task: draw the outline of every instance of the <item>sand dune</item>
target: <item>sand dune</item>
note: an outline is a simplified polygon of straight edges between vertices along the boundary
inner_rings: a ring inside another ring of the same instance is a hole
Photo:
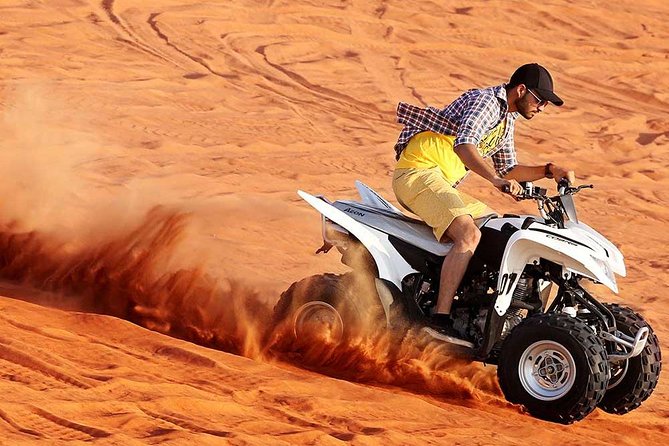
[[[536,60],[550,69],[565,106],[518,125],[516,138],[521,160],[564,164],[575,169],[579,180],[596,186],[579,197],[581,218],[615,242],[626,256],[628,276],[619,282],[620,294],[600,293],[606,301],[625,302],[647,316],[666,351],[669,332],[664,288],[669,282],[668,227],[669,209],[669,82],[664,74],[669,70],[669,8],[660,0],[626,2],[472,2],[457,4],[410,1],[217,1],[55,0],[47,2],[20,1],[0,2],[0,378],[0,445],[87,443],[102,444],[520,444],[644,444],[669,439],[669,388],[664,378],[650,399],[634,412],[619,418],[598,410],[577,425],[561,426],[536,420],[503,399],[492,367],[450,358],[436,345],[421,349],[411,340],[391,351],[387,338],[337,351],[319,349],[300,356],[268,351],[264,330],[278,295],[294,281],[314,273],[346,271],[336,254],[313,255],[321,243],[319,216],[296,196],[297,188],[335,198],[354,198],[354,181],[359,178],[391,200],[392,147],[400,129],[393,116],[397,101],[443,106],[467,88],[500,84],[520,64]],[[472,176],[462,186],[500,211],[533,212],[531,203],[517,204]]]

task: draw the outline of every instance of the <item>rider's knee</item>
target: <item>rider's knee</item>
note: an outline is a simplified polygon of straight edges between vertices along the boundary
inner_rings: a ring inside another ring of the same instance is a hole
[[[481,236],[481,232],[469,215],[465,215],[457,218],[458,229],[457,234],[454,238],[454,242],[459,245],[464,249],[474,251],[480,242]]]
[[[481,232],[476,225],[472,224],[470,230],[467,234],[467,238],[466,242],[467,244],[467,248],[473,252],[477,247],[480,241],[481,237]]]

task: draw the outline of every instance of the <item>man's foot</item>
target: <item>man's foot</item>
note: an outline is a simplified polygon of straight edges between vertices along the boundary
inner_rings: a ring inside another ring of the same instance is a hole
[[[429,321],[423,329],[427,333],[434,338],[444,342],[446,342],[470,348],[474,348],[474,346],[471,342],[461,339],[461,335],[453,328],[453,322],[449,314],[434,313]]]

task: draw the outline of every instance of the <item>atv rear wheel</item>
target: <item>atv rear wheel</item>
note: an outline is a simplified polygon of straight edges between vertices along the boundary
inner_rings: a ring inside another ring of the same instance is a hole
[[[315,275],[294,283],[283,293],[274,310],[274,326],[284,330],[292,338],[299,343],[308,342],[314,340],[337,344],[363,334],[363,328],[366,317],[379,305],[372,303],[372,311],[367,304],[362,287],[359,278],[350,273],[341,275],[329,274]]]
[[[661,359],[661,353],[658,339],[650,326],[643,317],[629,308],[614,304],[605,304],[615,317],[617,329],[628,336],[634,336],[641,327],[648,327],[650,331],[645,347],[638,356],[616,363],[612,364],[611,371],[612,375],[607,392],[598,407],[609,413],[622,415],[635,409],[651,395],[658,382],[662,364]]]
[[[580,320],[561,314],[541,314],[527,319],[513,329],[502,344],[498,365],[498,380],[505,396],[510,402],[523,404],[533,416],[550,421],[568,424],[582,419],[594,410],[605,394],[609,376],[609,365],[606,352],[602,343],[589,326]]]

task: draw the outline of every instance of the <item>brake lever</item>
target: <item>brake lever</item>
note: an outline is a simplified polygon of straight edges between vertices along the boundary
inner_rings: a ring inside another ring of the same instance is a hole
[[[578,192],[583,189],[590,188],[594,188],[594,185],[592,184],[588,184],[590,185],[582,185],[575,187],[570,187],[567,189],[565,191],[566,194],[570,194],[572,195]]]

